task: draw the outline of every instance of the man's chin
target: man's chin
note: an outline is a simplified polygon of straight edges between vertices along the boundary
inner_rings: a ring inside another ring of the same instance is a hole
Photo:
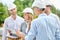
[[[17,13],[13,14],[11,15],[17,15],[15,14]]]

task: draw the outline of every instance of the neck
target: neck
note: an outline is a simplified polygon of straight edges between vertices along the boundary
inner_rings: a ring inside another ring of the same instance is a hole
[[[46,13],[48,16],[51,12],[52,11],[47,11]]]
[[[29,24],[30,22],[31,24],[31,20],[30,20],[25,21]]]
[[[12,15],[12,17],[15,21],[16,18],[16,15]]]
[[[26,23],[30,24],[31,22],[31,20]]]

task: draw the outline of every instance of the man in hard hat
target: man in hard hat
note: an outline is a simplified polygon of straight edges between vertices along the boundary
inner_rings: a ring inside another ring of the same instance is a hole
[[[45,10],[46,4],[45,6],[44,2],[35,1],[32,6],[35,14],[39,17],[38,18],[32,21],[31,26],[31,28],[28,34],[25,38],[25,40],[33,40],[35,36],[36,38],[36,40],[60,40],[60,31],[58,27],[58,23],[57,25],[56,20],[54,20],[54,18],[47,16],[45,12],[44,14]]]
[[[51,12],[52,7],[51,9],[52,5],[53,4],[49,1],[44,2],[46,3],[46,8],[45,13],[48,14],[46,15],[51,17],[54,18],[57,22],[57,23],[59,26],[60,29],[60,20],[58,16]]]
[[[17,29],[20,30],[20,27],[21,25],[24,21],[24,19],[18,16],[17,13],[17,9],[15,4],[11,3],[12,4],[7,4],[8,10],[11,14],[11,16],[5,19],[4,26],[4,28],[2,36],[2,40],[7,40],[7,37],[12,40],[13,40],[14,37],[15,40],[19,40],[17,38],[19,37],[16,35],[16,31]]]
[[[20,37],[24,39],[25,37],[28,33],[30,29],[31,22],[33,19],[33,10],[29,7],[28,7],[23,10],[23,14],[25,22],[23,22],[20,28],[20,32],[19,30],[16,30],[16,34]],[[21,37],[21,35],[22,35],[22,36]]]
[[[36,37],[36,40],[42,40],[42,38],[45,39],[44,37],[46,37],[46,35],[45,34],[42,34],[46,32],[44,31],[45,29],[43,29],[43,27],[46,27],[46,23],[44,18],[48,16],[44,12],[45,11],[45,8],[46,7],[44,3],[40,3],[40,1],[35,1],[33,2],[32,7],[36,16],[37,14],[38,18],[32,21],[32,23],[31,23],[31,28],[27,36],[25,37],[25,40],[33,40],[35,36]],[[43,19],[44,19],[44,20]],[[42,29],[42,30],[41,30]],[[44,36],[43,35],[44,35]],[[41,37],[40,37],[41,36]],[[42,37],[43,36],[43,37]]]

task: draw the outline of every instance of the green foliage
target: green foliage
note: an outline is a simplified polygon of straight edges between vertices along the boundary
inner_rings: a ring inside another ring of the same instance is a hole
[[[27,7],[31,7],[31,6],[33,2],[33,0],[15,0],[15,2],[14,2],[17,6],[17,14],[22,17],[23,17],[23,15],[22,11]],[[0,26],[4,21],[7,16],[8,18],[8,13],[6,12],[8,12],[6,7],[4,6],[0,3]],[[52,7],[52,12],[55,13],[57,12],[58,13],[60,13],[60,9],[59,12],[58,11],[58,9],[56,12],[56,9],[53,5]],[[35,14],[34,17],[36,17]]]
[[[6,12],[7,14],[6,10],[6,7],[4,6],[0,3],[0,26],[2,24],[7,16]]]
[[[27,7],[31,7],[31,6],[33,2],[33,0],[17,0],[14,2],[17,6],[18,15],[23,17],[22,11]]]
[[[51,9],[52,13],[56,14],[54,13],[56,13],[56,8],[52,5]]]
[[[57,14],[60,18],[60,10],[55,8],[53,5],[51,11],[55,14]]]
[[[56,13],[60,18],[60,10],[57,9]]]
[[[17,6],[17,12],[19,16],[23,17],[23,15],[22,10],[23,12],[24,8],[29,7],[31,7],[33,0],[15,0],[15,2],[14,2]],[[0,3],[0,26],[4,21],[7,16],[8,18],[8,13],[6,12],[8,12],[6,7],[4,6]]]

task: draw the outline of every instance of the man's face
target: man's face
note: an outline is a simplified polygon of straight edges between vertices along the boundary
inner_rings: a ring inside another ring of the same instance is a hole
[[[49,7],[46,7],[46,11],[50,10],[49,9]]]
[[[46,6],[46,8],[45,12],[49,12],[51,8],[50,6]]]
[[[17,9],[15,8],[12,9],[8,11],[13,15],[15,15],[17,13]]]
[[[33,8],[35,15],[39,16],[38,15],[39,11],[40,10],[36,7]]]

